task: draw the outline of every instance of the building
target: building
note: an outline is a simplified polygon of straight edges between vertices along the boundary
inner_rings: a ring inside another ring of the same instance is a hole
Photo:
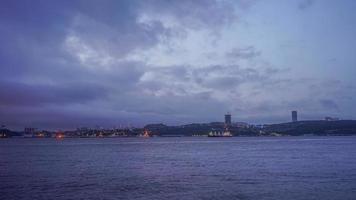
[[[298,121],[297,112],[298,111],[292,111],[292,122],[297,122]]]
[[[231,125],[231,115],[232,114],[229,113],[225,114],[225,125]]]

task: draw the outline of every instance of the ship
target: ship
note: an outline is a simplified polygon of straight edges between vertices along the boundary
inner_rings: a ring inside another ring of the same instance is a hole
[[[226,130],[222,132],[223,131],[211,131],[208,133],[208,137],[231,137],[233,136],[230,131],[226,129]]]

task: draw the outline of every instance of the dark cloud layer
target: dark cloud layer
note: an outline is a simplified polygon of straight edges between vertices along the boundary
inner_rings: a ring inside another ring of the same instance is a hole
[[[198,100],[193,96],[177,97],[173,94],[157,97],[144,93],[145,88],[156,90],[153,83],[140,83],[140,79],[145,73],[148,67],[143,63],[120,60],[137,49],[141,50],[155,46],[162,37],[170,37],[175,30],[170,27],[164,27],[160,18],[171,16],[180,23],[180,27],[195,28],[203,28],[221,26],[231,18],[232,9],[226,4],[213,1],[123,1],[38,1],[23,1],[1,1],[0,10],[0,44],[0,59],[1,93],[0,104],[1,112],[0,121],[7,124],[16,126],[25,125],[52,127],[64,126],[64,128],[73,126],[71,118],[75,118],[76,125],[86,124],[91,117],[98,124],[108,121],[120,121],[130,117],[130,113],[136,115],[136,124],[141,124],[139,114],[149,113],[153,120],[155,115],[166,114],[188,115],[190,106],[209,104],[205,99]],[[142,23],[139,18],[145,14],[162,13],[158,17],[150,19],[149,23]],[[94,105],[100,114],[89,116],[85,110]],[[114,111],[118,117],[110,116]],[[174,73],[179,73],[179,69],[174,69]],[[183,106],[179,104],[186,102]],[[52,117],[56,115],[61,117]]]
[[[149,62],[141,53],[153,52],[148,57],[155,55],[157,60],[165,60],[164,56],[155,54],[162,45],[167,45],[173,54],[186,51],[179,45],[193,34],[203,33],[207,44],[216,44],[217,40],[225,40],[215,36],[241,20],[241,13],[248,10],[256,1],[185,0],[181,1],[161,0],[138,1],[134,0],[102,0],[65,0],[61,1],[47,0],[2,0],[0,7],[0,122],[19,129],[25,126],[33,126],[47,128],[70,128],[99,125],[110,126],[121,124],[141,125],[152,122],[183,123],[221,120],[221,116],[227,111],[235,111],[246,116],[239,119],[265,119],[266,115],[257,113],[281,109],[289,111],[292,107],[301,107],[308,102],[296,98],[305,87],[299,88],[294,78],[278,78],[284,71],[263,60],[263,53],[255,45],[237,46],[221,53],[215,47],[209,50],[214,56],[212,64],[203,64],[195,62],[181,64],[177,55],[177,64],[162,65],[161,63]],[[339,84],[331,84],[326,92],[322,90],[323,83],[313,80],[303,85],[312,85],[319,94],[312,104],[335,112],[342,109],[344,104],[333,100],[327,97],[333,91],[344,91]],[[315,1],[300,1],[299,9],[306,9]],[[295,94],[286,95],[290,89],[296,90]],[[217,61],[220,53],[222,61]],[[276,118],[280,119],[279,112]]]

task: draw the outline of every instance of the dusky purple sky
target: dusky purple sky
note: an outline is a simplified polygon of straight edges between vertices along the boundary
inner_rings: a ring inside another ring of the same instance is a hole
[[[356,118],[356,55],[356,0],[273,0],[269,1],[255,0],[85,0],[1,0],[0,5],[0,123],[12,128],[34,127],[52,129],[67,129],[85,126],[92,127],[97,125],[105,127],[124,125],[141,126],[148,123],[182,124],[196,122],[222,121],[224,113],[231,111],[234,121],[243,121],[251,123],[273,123],[290,121],[290,110],[298,110],[299,119],[320,119],[329,116],[351,119]]]

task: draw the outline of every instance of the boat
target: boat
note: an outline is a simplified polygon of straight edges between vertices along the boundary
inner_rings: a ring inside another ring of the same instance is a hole
[[[226,130],[222,132],[220,131],[210,131],[208,135],[208,137],[232,137],[232,135],[230,131],[228,130]]]

